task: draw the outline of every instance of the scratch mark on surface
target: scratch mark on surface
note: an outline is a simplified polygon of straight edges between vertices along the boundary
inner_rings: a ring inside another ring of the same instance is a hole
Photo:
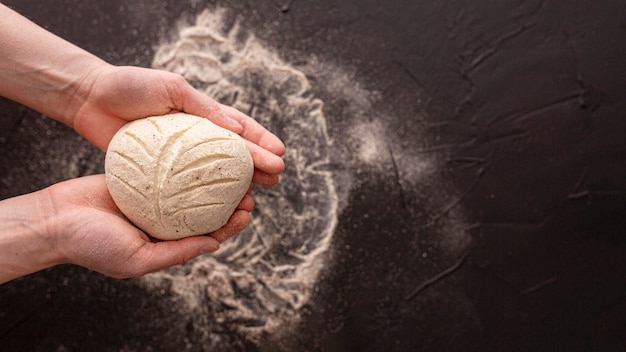
[[[401,67],[405,73],[418,87],[422,88],[423,86],[419,79],[418,78],[411,70],[406,67],[401,62],[400,65]]]
[[[484,167],[480,167],[476,172],[476,176],[473,181],[462,194],[451,202],[445,207],[444,207],[442,211],[442,215],[446,214],[450,211],[468,196],[472,192],[482,179],[485,169]]]
[[[506,228],[529,229],[540,229],[542,228],[553,219],[556,217],[559,212],[562,205],[556,207],[554,211],[543,219],[541,221],[532,223],[530,222],[526,223],[514,222],[483,222],[482,225],[483,227],[496,228]]]
[[[456,162],[464,164],[457,168],[457,170],[462,170],[486,164],[492,161],[495,153],[495,148],[492,144],[492,148],[486,156],[482,157],[467,156],[459,155],[453,157],[452,160]]]
[[[415,85],[417,88],[417,95],[419,98],[417,106],[419,112],[423,117],[428,115],[424,109],[424,105],[428,105],[430,99],[425,98],[427,94],[424,94],[424,90],[423,85],[415,73],[410,69],[400,60],[396,60],[397,65],[402,69],[409,78]]]
[[[388,143],[387,145],[395,176],[396,182],[399,188],[401,195],[400,195],[403,208],[408,214],[409,210],[405,196],[405,193],[402,184],[400,175],[395,156],[392,149],[391,145]]]
[[[554,276],[553,276],[528,288],[520,292],[520,295],[527,295],[537,291],[546,287],[558,281],[558,277]]]
[[[448,268],[437,275],[425,281],[420,285],[413,290],[410,294],[404,297],[405,300],[410,300],[424,290],[430,286],[436,283],[449,275],[453,273],[461,267],[469,255],[469,251],[466,251],[461,257],[458,261]]]
[[[464,231],[467,233],[469,233],[475,230],[477,230],[481,228],[482,227],[481,223],[473,223],[475,224],[471,224],[464,228]]]
[[[571,192],[568,195],[568,199],[573,200],[583,198],[589,195],[589,191],[587,190],[580,190],[587,176],[588,170],[588,166],[585,166],[579,177],[573,187]]]
[[[454,143],[437,145],[429,147],[421,148],[414,151],[420,153],[429,153],[436,152],[453,149],[461,149],[469,147],[475,145],[478,139],[474,137],[462,143]]]
[[[491,155],[489,155],[485,157],[463,156],[459,155],[460,156],[454,156],[453,159],[454,161],[464,163],[479,164],[483,164],[489,160],[490,156]]]
[[[584,91],[575,91],[575,92],[533,109],[525,112],[518,112],[503,116],[497,116],[486,123],[487,127],[497,123],[507,124],[523,122],[537,115],[548,112],[548,111],[573,102],[577,104]]]
[[[530,136],[529,132],[525,130],[513,130],[511,131],[507,131],[506,133],[502,133],[499,135],[493,135],[490,137],[490,141],[494,143],[499,143],[511,141],[516,140]]]
[[[583,191],[568,194],[568,199],[573,200],[581,199],[582,198],[586,198],[591,193],[587,190],[583,190]]]
[[[502,34],[493,41],[492,46],[484,51],[476,57],[469,63],[469,67],[466,72],[470,73],[480,66],[480,65],[491,57],[499,51],[501,45],[507,41],[512,39],[524,33],[528,29],[533,26],[529,24],[523,24],[523,25],[507,33]]]

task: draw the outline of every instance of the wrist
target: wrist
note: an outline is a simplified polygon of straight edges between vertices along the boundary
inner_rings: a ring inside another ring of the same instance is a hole
[[[94,90],[97,84],[99,77],[107,75],[107,71],[116,67],[88,53],[84,53],[85,57],[76,60],[81,64],[70,74],[72,79],[67,81],[71,83],[71,89],[66,89],[62,96],[65,100],[61,113],[57,116],[50,116],[76,130],[76,124],[77,116],[81,113],[81,109],[93,98]]]
[[[107,64],[95,56],[38,26],[4,5],[0,4],[0,29],[3,39],[0,49],[0,95],[18,102],[71,126],[78,105],[85,96],[85,88],[92,72]]]
[[[50,229],[51,225],[54,221],[54,211],[45,190],[32,193],[0,201],[0,283],[4,282],[45,269],[64,262],[62,255],[56,248],[55,240]]]

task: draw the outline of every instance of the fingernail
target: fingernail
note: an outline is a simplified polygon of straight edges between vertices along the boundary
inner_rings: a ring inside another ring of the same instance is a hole
[[[212,239],[207,245],[202,248],[201,252],[204,253],[209,253],[214,252],[218,250],[220,246],[218,242],[216,240]]]
[[[235,120],[231,118],[220,108],[219,107],[219,112],[221,116],[231,130],[239,132],[243,130],[243,126],[238,122]]]

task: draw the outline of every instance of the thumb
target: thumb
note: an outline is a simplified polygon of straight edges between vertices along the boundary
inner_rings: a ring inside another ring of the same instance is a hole
[[[145,274],[162,270],[169,267],[183,264],[196,257],[202,254],[213,252],[219,248],[219,242],[214,238],[207,236],[194,236],[179,240],[155,242],[147,242],[131,259],[129,265],[139,275],[132,276],[140,276]]]
[[[206,118],[217,125],[233,132],[239,134],[244,130],[241,124],[227,115],[216,101],[192,87],[189,83],[185,82],[184,86],[179,89],[183,90],[182,99],[182,111],[187,113]]]

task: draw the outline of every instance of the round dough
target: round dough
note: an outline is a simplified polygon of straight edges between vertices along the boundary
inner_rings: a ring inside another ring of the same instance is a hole
[[[106,153],[105,166],[106,181],[111,195],[119,209],[138,227],[153,237],[164,240],[171,240],[213,232],[226,224],[250,186],[254,168],[253,162],[244,140],[236,134],[214,124],[207,119],[183,113],[175,113],[170,115],[151,117],[131,122],[122,127],[113,137]]]

